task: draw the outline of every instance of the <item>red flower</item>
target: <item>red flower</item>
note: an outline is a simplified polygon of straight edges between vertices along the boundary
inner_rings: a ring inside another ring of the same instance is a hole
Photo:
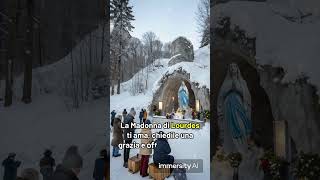
[[[269,171],[270,167],[270,165],[269,160],[265,159],[262,159],[260,164],[262,169],[263,169],[264,172]]]

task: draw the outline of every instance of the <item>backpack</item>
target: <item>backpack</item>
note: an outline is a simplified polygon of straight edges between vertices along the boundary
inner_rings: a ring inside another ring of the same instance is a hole
[[[186,171],[186,169],[184,168],[176,168],[173,170],[173,174],[174,180],[187,180]]]

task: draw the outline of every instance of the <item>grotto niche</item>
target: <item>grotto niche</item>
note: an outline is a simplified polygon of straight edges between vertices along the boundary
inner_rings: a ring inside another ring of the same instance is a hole
[[[229,64],[233,63],[237,64],[240,70],[241,74],[243,78],[246,82],[248,89],[251,95],[251,111],[252,133],[252,139],[255,144],[264,148],[265,149],[269,149],[273,148],[273,122],[274,120],[270,104],[269,99],[264,89],[261,87],[259,75],[255,66],[252,60],[248,57],[242,54],[238,54],[233,51],[229,51],[225,49],[216,49],[214,53],[213,70],[214,74],[213,79],[214,84],[213,85],[213,94],[213,123],[211,123],[211,141],[214,145],[213,154],[215,153],[217,147],[222,145],[223,140],[220,135],[220,131],[218,119],[217,108],[218,93],[220,90],[226,75],[228,68]]]
[[[188,101],[189,99],[188,105],[191,111],[197,109],[196,105],[198,101],[198,110],[206,110],[210,108],[209,99],[209,89],[205,87],[199,87],[199,84],[190,81],[190,74],[185,71],[181,69],[176,69],[173,73],[164,75],[159,83],[160,86],[155,93],[150,107],[151,108],[155,106],[162,111],[162,115],[165,115],[167,113],[176,112],[179,108],[179,100],[178,93],[181,86],[184,82],[188,95]],[[159,102],[163,103],[162,104],[162,108],[159,107]]]

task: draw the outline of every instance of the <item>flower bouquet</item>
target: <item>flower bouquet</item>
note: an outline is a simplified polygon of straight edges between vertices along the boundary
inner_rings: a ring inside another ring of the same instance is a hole
[[[279,157],[275,155],[273,151],[270,150],[265,152],[262,158],[260,158],[260,166],[261,168],[264,172],[265,176],[270,176],[272,180],[280,180],[281,178],[280,172],[282,168],[284,165],[285,161],[283,160]]]
[[[294,168],[293,172],[296,177],[301,179],[310,180],[315,180],[319,178],[320,176],[320,156],[317,154],[300,152],[297,158],[294,162]]]

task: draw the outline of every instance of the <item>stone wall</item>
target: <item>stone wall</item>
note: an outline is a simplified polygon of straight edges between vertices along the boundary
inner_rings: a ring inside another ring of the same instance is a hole
[[[273,117],[277,120],[287,121],[288,125],[289,134],[292,140],[293,148],[298,151],[313,152],[320,152],[320,109],[315,87],[309,84],[306,79],[300,79],[295,82],[283,84],[280,79],[284,76],[284,71],[280,68],[276,68],[268,66],[264,66],[258,71],[261,78],[261,85],[265,90],[269,97],[272,109]]]

